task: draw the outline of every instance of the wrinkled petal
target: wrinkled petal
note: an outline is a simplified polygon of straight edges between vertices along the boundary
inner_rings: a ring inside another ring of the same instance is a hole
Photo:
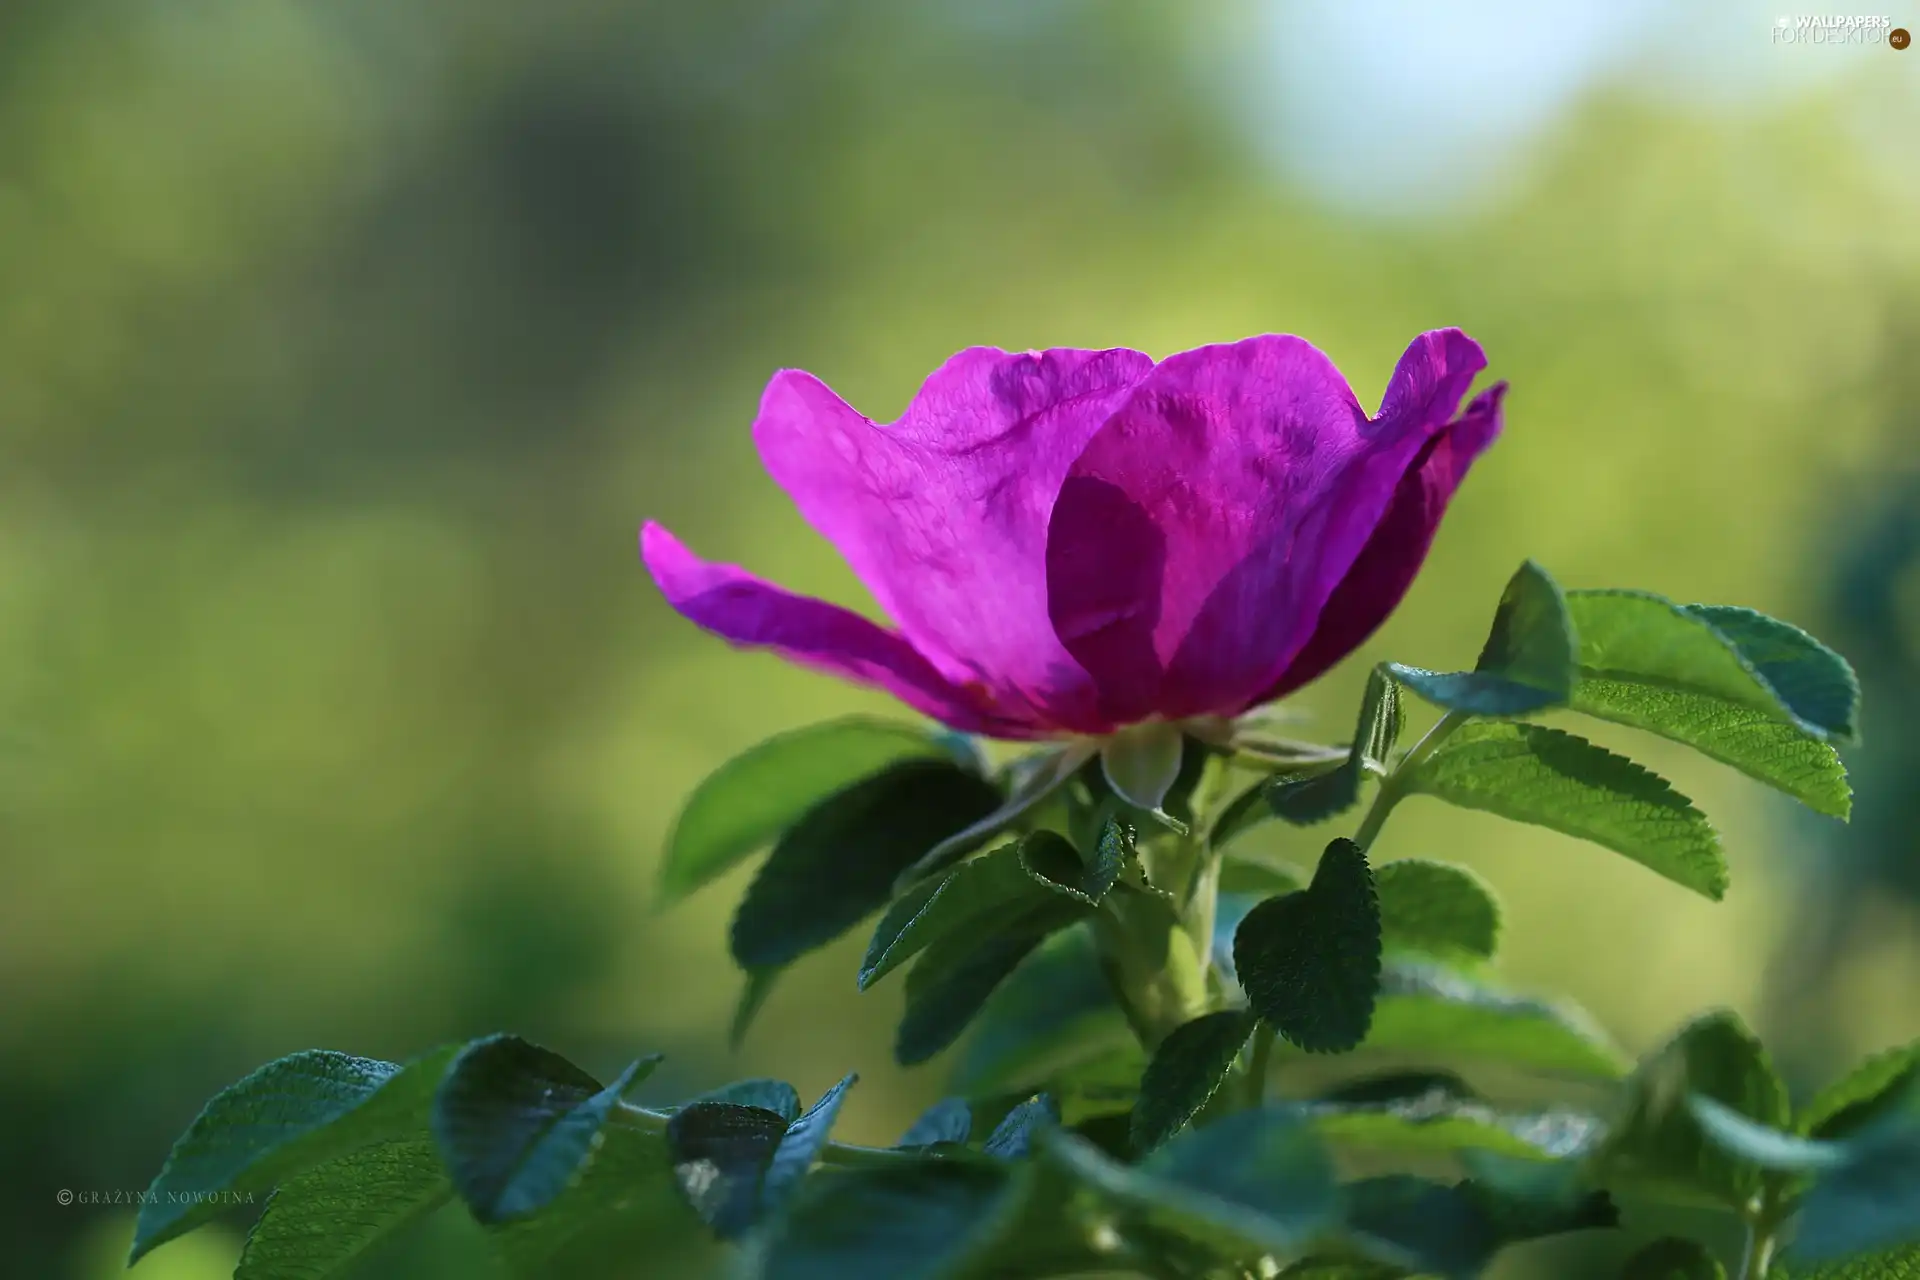
[[[1168,719],[1241,710],[1271,686],[1310,639],[1320,612],[1386,513],[1401,481],[1429,439],[1447,426],[1484,358],[1478,345],[1457,330],[1439,330],[1416,338],[1395,369],[1378,415],[1369,419],[1328,357],[1300,338],[1277,334],[1185,352],[1162,362],[1132,392],[1071,467],[1052,514],[1046,554],[1049,613],[1062,645],[1095,678],[1102,713],[1120,723],[1157,713]]]
[[[1149,356],[1125,349],[1014,354],[977,347],[955,355],[929,378],[899,421],[884,427],[861,416],[811,374],[785,370],[768,385],[754,431],[765,464],[811,524],[833,543],[910,643],[952,684],[981,689],[995,714],[1006,720],[1083,732],[1103,731],[1094,684],[1057,638],[1048,617],[1045,554],[1048,519],[1068,469],[1106,418],[1153,366]]]
[[[739,645],[768,648],[797,663],[884,690],[924,714],[961,731],[1005,737],[1029,737],[1027,726],[1006,724],[980,709],[965,691],[950,684],[902,636],[842,607],[790,592],[731,565],[708,562],[697,557],[663,527],[650,521],[641,532],[641,553],[648,570],[673,608],[701,627]]]
[[[1473,461],[1495,440],[1501,429],[1501,405],[1507,386],[1501,382],[1478,396],[1452,425],[1430,440],[1397,487],[1391,505],[1350,570],[1322,608],[1313,636],[1259,701],[1275,699],[1313,680],[1365,641],[1397,607],[1419,571],[1450,500]]]

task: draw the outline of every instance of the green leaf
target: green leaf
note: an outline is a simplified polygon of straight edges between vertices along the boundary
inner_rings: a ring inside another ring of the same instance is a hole
[[[1385,1149],[1444,1152],[1481,1151],[1528,1160],[1567,1159],[1585,1152],[1600,1136],[1602,1126],[1595,1117],[1564,1109],[1535,1112],[1505,1112],[1490,1106],[1447,1081],[1412,1081],[1404,1093],[1364,1099],[1343,1098],[1295,1104],[1301,1112],[1328,1141]]]
[[[1332,1165],[1310,1128],[1283,1109],[1265,1108],[1239,1112],[1225,1122],[1182,1132],[1134,1168],[1115,1162],[1086,1141],[1059,1130],[1049,1134],[1041,1149],[1050,1163],[1107,1200],[1126,1217],[1192,1239],[1239,1257],[1292,1253],[1335,1222],[1339,1203]]]
[[[953,1091],[975,1099],[1033,1092],[1045,1085],[1057,1072],[1135,1042],[1103,976],[1090,935],[1084,927],[1065,930],[1045,942],[990,996],[959,1056],[948,1085]]]
[[[762,1280],[849,1280],[854,1277],[886,1277],[890,1280],[950,1280],[963,1272],[969,1259],[990,1248],[1018,1212],[1020,1183],[1002,1168],[965,1161],[929,1161],[896,1167],[846,1170],[811,1180],[764,1246],[754,1273]]]
[[[1344,1188],[1348,1226],[1359,1236],[1402,1255],[1420,1271],[1460,1280],[1476,1277],[1499,1250],[1507,1245],[1567,1232],[1618,1226],[1618,1211],[1604,1192],[1594,1193],[1566,1206],[1520,1201],[1470,1181],[1448,1186],[1404,1175],[1363,1179]]]
[[[825,798],[887,767],[909,759],[950,759],[941,743],[915,727],[860,717],[850,717],[787,732],[770,738],[724,764],[694,789],[673,825],[660,871],[659,894],[663,906],[688,895],[773,841]]]
[[[1498,947],[1502,913],[1490,887],[1472,871],[1456,865],[1426,860],[1391,861],[1375,869],[1385,948],[1426,952],[1441,956],[1456,954],[1482,959],[1491,959]]]
[[[1769,1276],[1779,1280],[1920,1280],[1920,1244],[1911,1244],[1872,1254],[1822,1263],[1804,1260],[1790,1253],[1769,1271]]]
[[[1769,1187],[1771,1174],[1722,1148],[1701,1126],[1689,1099],[1692,1094],[1719,1103],[1745,1119],[1774,1129],[1786,1129],[1792,1117],[1787,1092],[1759,1042],[1735,1015],[1724,1011],[1697,1018],[1642,1063],[1630,1081],[1626,1109],[1612,1129],[1599,1159],[1604,1178],[1638,1182],[1677,1199],[1720,1204],[1740,1210]]]
[[[746,980],[729,1025],[728,1042],[731,1048],[738,1050],[742,1044],[750,1027],[770,995],[783,969],[776,967],[748,970]]]
[[[1792,1245],[1795,1259],[1822,1261],[1920,1242],[1920,1117],[1903,1116],[1848,1141],[1844,1163],[1819,1175],[1801,1201],[1798,1231]]]
[[[1002,772],[1008,795],[992,812],[944,838],[897,877],[893,889],[895,895],[906,893],[926,878],[939,874],[991,837],[1010,828],[1052,796],[1097,750],[1096,743],[1084,742],[1027,756],[1012,763]]]
[[[599,1141],[600,1130],[626,1090],[650,1073],[660,1060],[657,1056],[634,1063],[607,1089],[564,1058],[513,1036],[495,1036],[472,1043],[455,1058],[433,1102],[432,1127],[454,1185],[477,1220],[486,1225],[529,1214],[547,1205],[566,1188]]]
[[[687,1106],[703,1102],[719,1102],[762,1109],[778,1115],[789,1124],[801,1114],[801,1103],[797,1091],[788,1082],[762,1078],[753,1078],[727,1084],[691,1100]]]
[[[1801,1131],[1819,1139],[1842,1139],[1876,1123],[1902,1104],[1920,1082],[1920,1041],[1877,1054],[1859,1063],[1846,1076],[1819,1092],[1811,1101],[1800,1121]]]
[[[1704,816],[1658,775],[1577,736],[1536,724],[1474,721],[1457,728],[1431,756],[1400,776],[1411,793],[1428,793],[1452,804],[1538,825],[1608,847],[1715,901],[1724,896],[1729,876],[1718,838]]]
[[[1019,845],[1011,844],[960,864],[940,879],[923,881],[894,902],[883,915],[870,942],[857,980],[863,991],[937,941],[990,933],[1011,914],[1017,915],[1043,895],[1022,863]]]
[[[1441,674],[1391,663],[1386,670],[1422,697],[1446,709],[1484,716],[1521,716],[1568,702],[1574,683],[1576,642],[1566,600],[1556,582],[1539,566],[1528,560],[1505,588],[1491,631],[1473,673]]]
[[[791,1197],[826,1146],[834,1123],[847,1092],[856,1081],[857,1075],[848,1074],[787,1128],[771,1158],[762,1180],[760,1202],[762,1213],[777,1212]]]
[[[1371,1030],[1362,1048],[1377,1051],[1409,1052],[1455,1059],[1476,1059],[1547,1072],[1612,1079],[1624,1074],[1620,1053],[1590,1019],[1574,1008],[1504,992],[1452,969],[1402,959],[1385,962]]]
[[[903,1066],[918,1065],[947,1048],[958,1038],[996,989],[1045,938],[1045,930],[1000,934],[971,948],[951,948],[952,955],[941,955],[941,948],[928,951],[907,975],[907,1006],[895,1038],[895,1058]]]
[[[989,1155],[1008,1160],[1025,1159],[1033,1144],[1036,1134],[1058,1124],[1060,1120],[1059,1108],[1051,1096],[1043,1093],[1022,1101],[1010,1111],[995,1128],[983,1145],[983,1150]]]
[[[1758,1123],[1704,1095],[1687,1099],[1694,1118],[1709,1138],[1726,1153],[1765,1169],[1801,1173],[1833,1168],[1847,1161],[1847,1152],[1841,1145],[1811,1139]]]
[[[304,1051],[269,1063],[212,1098],[173,1147],[140,1208],[129,1265],[159,1245],[214,1218],[233,1193],[262,1192],[310,1168],[375,1143],[423,1136],[430,1099],[455,1051],[449,1048],[426,1055],[404,1066],[325,1051]]]
[[[1203,1015],[1173,1030],[1155,1051],[1140,1084],[1140,1095],[1132,1114],[1129,1140],[1136,1151],[1147,1152],[1160,1146],[1189,1123],[1211,1099],[1252,1032],[1255,1020],[1251,1014],[1236,1009]]]
[[[1693,1241],[1677,1237],[1665,1237],[1643,1248],[1629,1258],[1621,1274],[1621,1280],[1726,1280],[1726,1272],[1714,1255],[1703,1246]]]
[[[1001,798],[989,782],[947,761],[910,758],[850,786],[811,809],[780,838],[740,905],[731,930],[732,955],[747,970],[776,968],[833,939],[888,902],[896,876],[944,838],[993,811]]]
[[[1852,800],[1845,769],[1827,739],[1848,734],[1802,719],[1707,613],[1637,591],[1570,592],[1569,601],[1581,641],[1581,669],[1571,706],[1584,714],[1649,731],[1682,743],[1788,793],[1819,812],[1845,818]],[[1843,662],[1829,653],[1828,657],[1853,685]]]
[[[419,1137],[389,1141],[361,1148],[310,1169],[280,1184],[250,1231],[233,1280],[287,1280],[298,1277],[320,1278],[340,1274],[363,1253],[445,1203],[453,1193],[432,1140],[423,1133]]]
[[[1741,606],[1694,605],[1685,606],[1687,611],[1705,619],[1737,648],[1741,656],[1766,682],[1771,690],[1803,724],[1845,743],[1856,739],[1860,692],[1856,677],[1846,660],[1797,627]]]
[[[1247,915],[1234,934],[1235,971],[1256,1012],[1289,1041],[1311,1052],[1338,1052],[1357,1046],[1367,1034],[1379,985],[1382,947],[1380,908],[1364,853],[1351,840],[1337,839],[1329,844],[1307,890],[1266,900]]]
[[[1296,825],[1309,825],[1326,820],[1356,804],[1361,782],[1370,765],[1383,767],[1400,733],[1402,718],[1397,686],[1377,669],[1370,673],[1348,759],[1332,769],[1309,775],[1278,778],[1266,785],[1265,797],[1272,814]]]
[[[1306,888],[1307,878],[1296,866],[1240,855],[1229,854],[1222,858],[1218,890],[1224,894],[1251,894],[1261,898],[1300,890]]]
[[[1110,818],[1098,837],[1091,860],[1083,860],[1070,841],[1053,831],[1044,829],[1033,832],[1019,843],[1018,854],[1022,868],[1032,880],[1053,893],[1065,895],[1089,906],[1097,906],[1116,883],[1130,860],[1135,856],[1133,839],[1124,824]]]
[[[785,1118],[763,1108],[724,1102],[696,1102],[676,1112],[668,1121],[665,1133],[676,1182],[690,1207],[722,1239],[735,1239],[750,1229],[759,1216],[765,1173],[789,1127]]]
[[[965,1143],[970,1136],[972,1124],[972,1110],[965,1098],[948,1097],[932,1105],[915,1120],[896,1145],[903,1149]]]

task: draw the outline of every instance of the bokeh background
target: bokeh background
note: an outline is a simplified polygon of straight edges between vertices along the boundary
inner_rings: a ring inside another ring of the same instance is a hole
[[[132,1211],[54,1198],[140,1189],[205,1096],[268,1057],[314,1045],[392,1057],[499,1028],[521,1031],[602,1072],[646,1050],[670,1055],[651,1093],[673,1097],[746,1074],[784,1074],[810,1096],[851,1068],[864,1077],[842,1129],[885,1140],[941,1088],[939,1066],[903,1073],[888,1058],[899,984],[855,994],[856,937],[798,967],[737,1055],[723,1032],[738,985],[723,940],[740,875],[660,914],[650,884],[676,802],[711,766],[772,732],[881,702],[702,636],[663,607],[634,554],[640,520],[661,517],[702,552],[865,609],[872,604],[759,469],[747,432],[761,386],[778,366],[810,368],[877,419],[895,416],[925,373],[960,346],[1132,345],[1158,354],[1274,329],[1307,335],[1335,357],[1369,405],[1416,331],[1461,324],[1513,383],[1507,439],[1476,467],[1406,605],[1360,657],[1296,699],[1315,734],[1343,735],[1367,659],[1470,662],[1504,578],[1530,555],[1570,585],[1646,587],[1682,599],[1750,604],[1811,627],[1855,659],[1868,691],[1852,828],[1802,816],[1725,769],[1624,733],[1611,738],[1676,779],[1723,827],[1737,881],[1712,905],[1594,847],[1425,804],[1396,817],[1381,852],[1458,858],[1490,875],[1509,902],[1506,974],[1521,988],[1572,994],[1638,1050],[1695,1009],[1730,1004],[1760,1025],[1803,1090],[1859,1053],[1920,1035],[1920,480],[1913,382],[1920,323],[1920,52],[1780,45],[1758,4],[1139,4],[1090,0],[9,0],[0,9],[0,1242],[5,1274],[85,1280],[118,1274]],[[368,1277],[492,1275],[457,1210],[368,1264]],[[136,1270],[150,1280],[209,1280],[230,1270],[244,1219],[167,1246]],[[1626,1244],[1574,1261],[1519,1257],[1504,1274],[1580,1274]]]

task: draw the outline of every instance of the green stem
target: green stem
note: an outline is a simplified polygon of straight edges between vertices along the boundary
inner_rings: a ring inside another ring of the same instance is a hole
[[[1275,1029],[1264,1020],[1257,1024],[1253,1034],[1244,1086],[1243,1106],[1248,1109],[1257,1108],[1263,1104],[1265,1087],[1269,1071],[1270,1061],[1276,1035]]]
[[[1381,781],[1373,800],[1353,838],[1363,851],[1370,850],[1393,809],[1406,793],[1404,780],[1411,770],[1423,762],[1458,728],[1469,718],[1465,712],[1449,711],[1441,716],[1417,742],[1406,752]]]
[[[1771,1197],[1763,1196],[1742,1215],[1745,1231],[1742,1254],[1735,1280],[1767,1280],[1777,1242],[1775,1235],[1776,1225],[1774,1207],[1771,1202]]]

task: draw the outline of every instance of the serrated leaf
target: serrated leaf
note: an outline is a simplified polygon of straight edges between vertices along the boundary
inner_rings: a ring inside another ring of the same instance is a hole
[[[433,1142],[424,1132],[418,1137],[378,1143],[328,1161],[285,1181],[275,1190],[249,1234],[233,1280],[317,1280],[339,1274],[364,1253],[447,1202],[453,1194]]]
[[[1023,1101],[1009,1111],[988,1137],[982,1147],[986,1154],[1005,1160],[1017,1160],[1026,1158],[1037,1134],[1058,1124],[1061,1118],[1058,1106],[1050,1095],[1042,1093]]]
[[[1500,1249],[1512,1244],[1568,1232],[1618,1226],[1618,1212],[1604,1192],[1594,1193],[1569,1206],[1543,1205],[1514,1200],[1470,1181],[1446,1186],[1401,1174],[1360,1180],[1345,1187],[1347,1225],[1356,1235],[1403,1256],[1416,1270],[1456,1280],[1475,1278]]]
[[[751,1107],[773,1112],[791,1124],[801,1113],[801,1100],[793,1086],[784,1081],[764,1078],[753,1078],[730,1083],[703,1094],[684,1105],[690,1106],[702,1102],[719,1102]]]
[[[1213,1096],[1254,1029],[1255,1018],[1246,1011],[1229,1010],[1204,1015],[1173,1030],[1155,1051],[1140,1084],[1140,1095],[1132,1113],[1129,1136],[1133,1150],[1144,1153],[1159,1147],[1188,1124]]]
[[[925,954],[908,974],[907,1007],[895,1036],[895,1058],[903,1067],[924,1062],[954,1043],[997,988],[1045,938],[1045,931],[999,934],[975,947],[954,950],[953,956],[943,956],[938,948]]]
[[[771,1158],[762,1180],[760,1200],[762,1214],[782,1209],[826,1146],[846,1093],[858,1079],[856,1075],[848,1074],[787,1128]]]
[[[951,1280],[963,1272],[970,1258],[989,1248],[1018,1213],[1020,1184],[1001,1167],[961,1161],[927,1161],[888,1168],[854,1169],[811,1180],[764,1246],[754,1273],[762,1280],[844,1280],[869,1276],[900,1280]]]
[[[1018,918],[1037,905],[1049,905],[1051,896],[1026,866],[1020,844],[1010,844],[960,864],[940,879],[924,881],[890,906],[875,929],[857,983],[863,991],[934,943],[993,934],[1011,918]],[[1078,857],[1068,845],[1066,853],[1077,869]]]
[[[1403,960],[1385,961],[1372,1027],[1362,1048],[1377,1051],[1405,1051],[1453,1059],[1475,1059],[1541,1071],[1613,1079],[1625,1073],[1620,1053],[1591,1019],[1572,1007],[1508,993],[1444,966]]]
[[[1034,754],[1013,762],[1002,772],[1007,796],[992,812],[942,839],[896,878],[893,894],[906,894],[924,880],[939,874],[989,839],[1009,829],[1047,800],[1098,751],[1098,742],[1090,740]]]
[[[1802,719],[1728,636],[1713,624],[1710,610],[1679,606],[1652,594],[1622,591],[1571,592],[1568,598],[1581,638],[1581,670],[1571,706],[1582,713],[1649,731],[1697,749],[1797,798],[1816,811],[1845,818],[1851,796],[1845,770],[1828,741],[1834,730]],[[1846,665],[1828,654],[1843,672]]]
[[[1412,859],[1385,863],[1374,870],[1385,948],[1426,952],[1441,956],[1457,954],[1490,960],[1497,950],[1501,924],[1500,907],[1489,886],[1471,870],[1454,864]]]
[[[1473,672],[1441,673],[1390,663],[1386,669],[1398,680],[1426,700],[1447,709],[1482,716],[1522,716],[1568,702],[1574,683],[1576,642],[1566,600],[1557,584],[1539,566],[1528,560],[1506,585],[1488,638]]]
[[[1621,1280],[1726,1280],[1726,1272],[1716,1257],[1703,1246],[1693,1241],[1677,1237],[1665,1237],[1643,1248],[1630,1257],[1621,1272]]]
[[[1911,1244],[1863,1256],[1825,1262],[1806,1261],[1790,1254],[1778,1262],[1768,1273],[1777,1280],[1920,1280],[1920,1244]]]
[[[1337,839],[1329,844],[1307,890],[1266,900],[1245,916],[1234,935],[1234,968],[1256,1012],[1290,1042],[1311,1052],[1337,1052],[1352,1048],[1366,1037],[1379,984],[1382,944],[1379,904],[1364,853],[1351,840]]]
[[[1856,739],[1860,693],[1857,678],[1846,660],[1801,629],[1743,606],[1685,605],[1686,610],[1705,619],[1735,646],[1743,658],[1802,723],[1843,742]]]
[[[697,1102],[678,1111],[667,1121],[666,1138],[676,1182],[690,1207],[722,1239],[736,1239],[758,1220],[766,1172],[790,1126],[782,1116],[761,1108],[725,1102]]]
[[[562,1057],[512,1036],[497,1036],[472,1043],[455,1058],[434,1099],[431,1127],[454,1185],[478,1222],[491,1224],[532,1213],[557,1197],[578,1172],[623,1093],[657,1065],[659,1057],[637,1061],[607,1089]]]
[[[965,1098],[949,1097],[934,1104],[919,1116],[903,1135],[896,1146],[903,1149],[965,1143],[970,1136],[972,1124],[972,1109]]]
[[[1692,803],[1658,775],[1577,736],[1536,724],[1486,721],[1463,724],[1428,758],[1400,775],[1410,793],[1432,795],[1453,804],[1545,827],[1610,848],[1715,901],[1724,896],[1729,875],[1716,833]]]
[[[1041,1147],[1048,1162],[1103,1198],[1124,1215],[1239,1257],[1292,1253],[1336,1221],[1339,1203],[1331,1162],[1309,1128],[1284,1110],[1262,1107],[1237,1113],[1230,1121],[1182,1132],[1134,1168],[1113,1161],[1083,1139],[1055,1130]]]
[[[129,1265],[159,1245],[216,1216],[230,1198],[222,1193],[263,1192],[303,1171],[371,1144],[422,1136],[433,1092],[456,1051],[450,1047],[426,1055],[405,1066],[326,1051],[304,1051],[269,1063],[212,1098],[175,1144],[140,1207]]]
[[[1348,758],[1334,768],[1316,773],[1278,778],[1265,785],[1265,799],[1273,815],[1297,825],[1309,825],[1326,820],[1352,807],[1357,801],[1361,782],[1370,765],[1383,767],[1399,735],[1402,719],[1397,685],[1378,669],[1369,676]]]
[[[737,962],[748,970],[777,968],[834,939],[888,902],[896,876],[940,841],[995,810],[1001,797],[991,783],[945,760],[908,759],[845,788],[811,809],[782,835],[739,906],[731,928],[731,950]]]
[[[659,892],[662,905],[677,901],[728,871],[757,850],[773,842],[815,805],[842,789],[905,759],[947,759],[950,755],[940,742],[915,727],[861,717],[849,717],[776,735],[727,762],[696,787],[674,823],[660,869]]]
[[[1843,1139],[1885,1117],[1908,1097],[1911,1090],[1920,1086],[1920,1041],[1872,1056],[1857,1064],[1847,1075],[1822,1090],[1812,1099],[1800,1120],[1801,1131],[1819,1139]]]
[[[1599,1160],[1604,1178],[1642,1183],[1672,1197],[1729,1206],[1739,1211],[1767,1189],[1771,1174],[1724,1150],[1700,1125],[1689,1097],[1703,1096],[1760,1125],[1782,1130],[1790,1124],[1791,1112],[1786,1089],[1758,1041],[1735,1014],[1722,1011],[1693,1020],[1637,1068],[1629,1085],[1626,1109],[1611,1130]]]
[[[1037,830],[1023,839],[1018,846],[1019,862],[1028,876],[1047,891],[1068,896],[1091,907],[1098,905],[1112,888],[1134,855],[1133,841],[1124,834],[1124,827],[1112,818],[1104,826],[1090,859],[1083,859],[1066,838],[1051,830]]]

